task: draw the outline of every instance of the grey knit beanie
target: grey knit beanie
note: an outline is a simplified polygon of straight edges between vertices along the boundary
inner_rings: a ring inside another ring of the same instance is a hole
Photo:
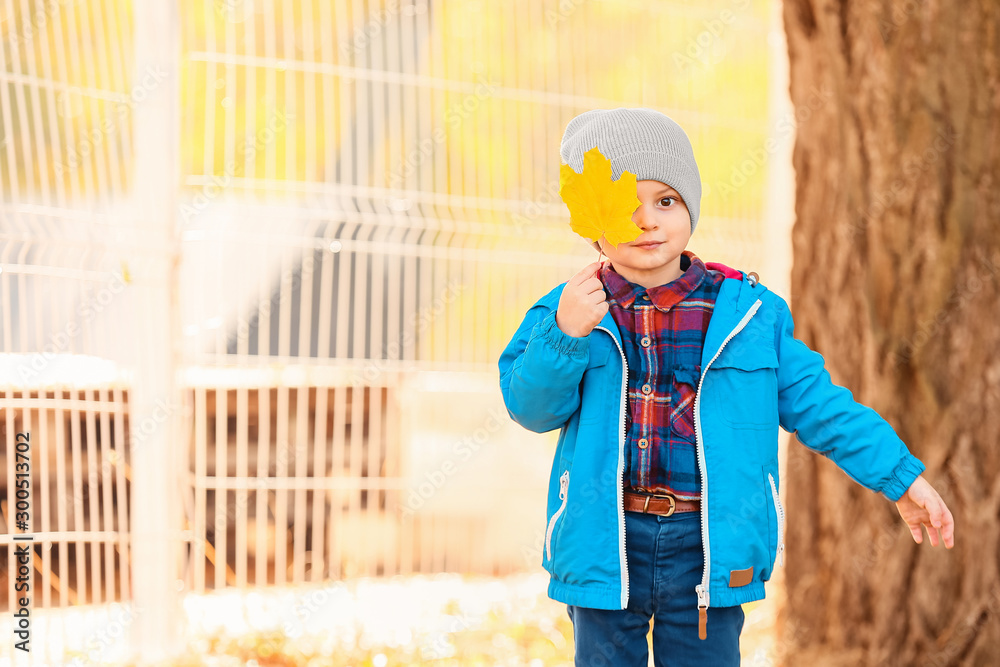
[[[596,146],[611,163],[613,180],[618,180],[623,171],[634,173],[637,180],[655,179],[674,188],[681,196],[690,214],[692,234],[697,224],[702,190],[700,175],[687,134],[676,122],[661,112],[644,108],[592,109],[575,117],[568,123],[561,142],[560,151],[561,160],[579,174],[583,171],[583,154]]]

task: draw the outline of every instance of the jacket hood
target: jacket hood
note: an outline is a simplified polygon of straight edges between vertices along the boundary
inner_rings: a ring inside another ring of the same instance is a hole
[[[740,271],[718,262],[706,262],[705,265],[707,269],[720,271],[724,274],[726,278],[732,278],[742,280],[744,274]]]

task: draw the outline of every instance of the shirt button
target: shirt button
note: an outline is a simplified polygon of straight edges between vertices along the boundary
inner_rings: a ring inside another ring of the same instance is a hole
[[[643,438],[638,441],[638,446],[640,449],[644,449],[648,447],[648,443],[647,439]]]
[[[647,394],[651,393],[651,386],[648,384],[644,384],[641,388],[641,390],[643,394]]]
[[[644,336],[641,340],[641,345],[644,347],[649,347],[651,343],[650,337],[648,336]]]

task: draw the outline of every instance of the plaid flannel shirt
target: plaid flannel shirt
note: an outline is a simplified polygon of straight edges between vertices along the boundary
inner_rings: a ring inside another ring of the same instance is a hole
[[[607,262],[598,273],[608,295],[609,310],[618,325],[628,366],[628,396],[625,489],[634,491],[662,493],[669,492],[684,500],[701,498],[694,427],[694,398],[701,371],[700,362],[705,335],[724,276],[721,272],[708,270],[702,260],[686,249],[681,258],[682,275],[667,284],[649,288],[628,281]]]

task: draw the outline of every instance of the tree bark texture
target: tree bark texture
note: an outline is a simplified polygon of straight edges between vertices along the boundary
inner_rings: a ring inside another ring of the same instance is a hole
[[[798,125],[794,158],[796,189],[791,306],[798,337],[823,354],[834,381],[851,389],[857,400],[878,410],[927,468],[924,476],[940,493],[956,518],[954,549],[915,543],[892,502],[856,484],[831,461],[793,442],[787,461],[786,571],[788,604],[779,621],[786,665],[1000,665],[1000,1],[785,0],[783,10],[790,55],[790,89]]]

